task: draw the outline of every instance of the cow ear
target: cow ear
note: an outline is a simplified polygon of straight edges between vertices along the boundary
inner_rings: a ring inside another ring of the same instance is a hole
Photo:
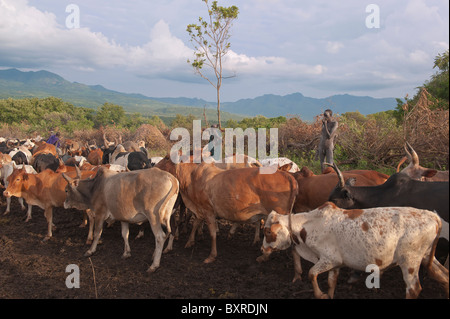
[[[345,200],[349,200],[353,198],[352,197],[350,193],[347,189],[344,189],[342,195]]]
[[[429,170],[426,170],[422,173],[422,177],[429,178],[430,178],[436,175],[437,171],[438,170],[431,169],[427,169]]]
[[[284,171],[288,172],[292,167],[293,165],[292,161],[291,163],[286,164],[280,167],[279,168],[280,171]]]
[[[355,186],[356,182],[356,178],[353,177],[348,179],[347,180],[345,184],[345,185],[350,186]]]

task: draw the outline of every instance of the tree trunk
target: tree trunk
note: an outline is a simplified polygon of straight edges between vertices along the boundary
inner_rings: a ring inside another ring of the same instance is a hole
[[[220,85],[217,85],[217,107],[218,121],[219,129],[222,130],[221,123],[220,106]]]

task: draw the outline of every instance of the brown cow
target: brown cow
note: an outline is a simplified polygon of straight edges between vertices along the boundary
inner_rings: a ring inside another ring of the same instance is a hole
[[[235,154],[224,159],[222,163],[216,162],[213,164],[217,167],[223,169],[232,169],[252,167],[262,167],[262,164],[255,159],[245,155],[238,156]],[[156,167],[176,175],[175,168],[169,154],[167,155],[159,161],[155,166]],[[193,226],[188,241],[185,246],[186,249],[193,246],[195,242],[195,235],[199,229],[200,231],[204,221],[194,217]],[[182,201],[179,201],[180,207],[180,216],[178,225],[176,226],[177,230],[181,221],[190,219],[190,215],[186,209],[186,207]],[[260,221],[258,220],[255,224],[255,236],[254,243],[258,242],[260,237]],[[235,232],[239,223],[234,223],[230,229],[228,237],[231,238]],[[171,235],[168,246],[171,247],[174,237],[175,236]],[[193,155],[189,155],[189,160],[192,164],[193,160]],[[188,157],[180,157],[181,160],[186,161]]]
[[[325,169],[325,174],[315,175],[311,170],[304,166],[299,172],[291,173],[298,183],[299,193],[296,198],[293,211],[296,213],[310,211],[324,204],[333,190],[339,179],[336,173],[328,173]],[[374,186],[383,184],[390,176],[370,170],[353,170],[344,172],[343,172],[345,180],[353,177],[356,181],[356,185],[363,186]],[[283,166],[281,169],[286,170]]]
[[[298,190],[296,181],[291,175],[282,171],[277,171],[273,174],[260,174],[260,168],[247,168],[228,170],[221,169],[212,164],[205,164],[183,163],[177,164],[167,161],[166,168],[176,176],[180,183],[180,192],[186,207],[192,211],[198,219],[205,220],[208,226],[211,238],[211,249],[210,254],[203,262],[212,263],[217,257],[216,236],[216,217],[235,222],[255,222],[266,216],[273,210],[281,214],[290,214]]]
[[[103,152],[100,148],[93,150],[88,154],[87,159],[88,162],[93,165],[100,165],[102,164]]]
[[[24,198],[29,205],[35,205],[45,210],[44,214],[47,220],[48,226],[47,234],[44,239],[44,242],[52,237],[53,215],[53,208],[58,207],[63,207],[66,196],[65,189],[67,183],[61,173],[56,173],[48,169],[38,174],[29,174],[23,169],[16,169],[8,178],[9,185],[4,192],[5,197],[15,196]],[[86,171],[81,174],[83,179],[93,176],[96,172]],[[88,242],[93,239],[93,224],[91,221],[88,238]],[[67,172],[67,175],[75,178],[76,172]]]

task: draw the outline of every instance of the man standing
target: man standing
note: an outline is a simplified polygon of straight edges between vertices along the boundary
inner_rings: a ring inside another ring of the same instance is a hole
[[[320,141],[318,149],[318,153],[322,171],[325,169],[324,164],[325,160],[328,163],[333,164],[333,154],[335,139],[337,135],[338,122],[333,119],[332,114],[332,110],[328,109],[323,113],[321,136]]]

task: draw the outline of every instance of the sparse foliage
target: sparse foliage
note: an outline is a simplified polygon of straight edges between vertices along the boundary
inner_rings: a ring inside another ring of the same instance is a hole
[[[226,7],[218,6],[217,1],[213,1],[210,7],[208,0],[202,0],[206,4],[208,11],[208,18],[205,19],[200,16],[198,24],[189,24],[186,29],[190,36],[195,49],[195,56],[193,61],[188,60],[188,63],[192,65],[196,74],[207,80],[216,90],[217,96],[217,109],[219,128],[221,128],[220,105],[220,90],[222,85],[223,75],[223,58],[228,52],[231,45],[229,41],[230,37],[230,31],[234,20],[238,18],[239,11],[236,6]],[[209,67],[214,72],[214,79],[211,78],[203,68],[205,66]]]

